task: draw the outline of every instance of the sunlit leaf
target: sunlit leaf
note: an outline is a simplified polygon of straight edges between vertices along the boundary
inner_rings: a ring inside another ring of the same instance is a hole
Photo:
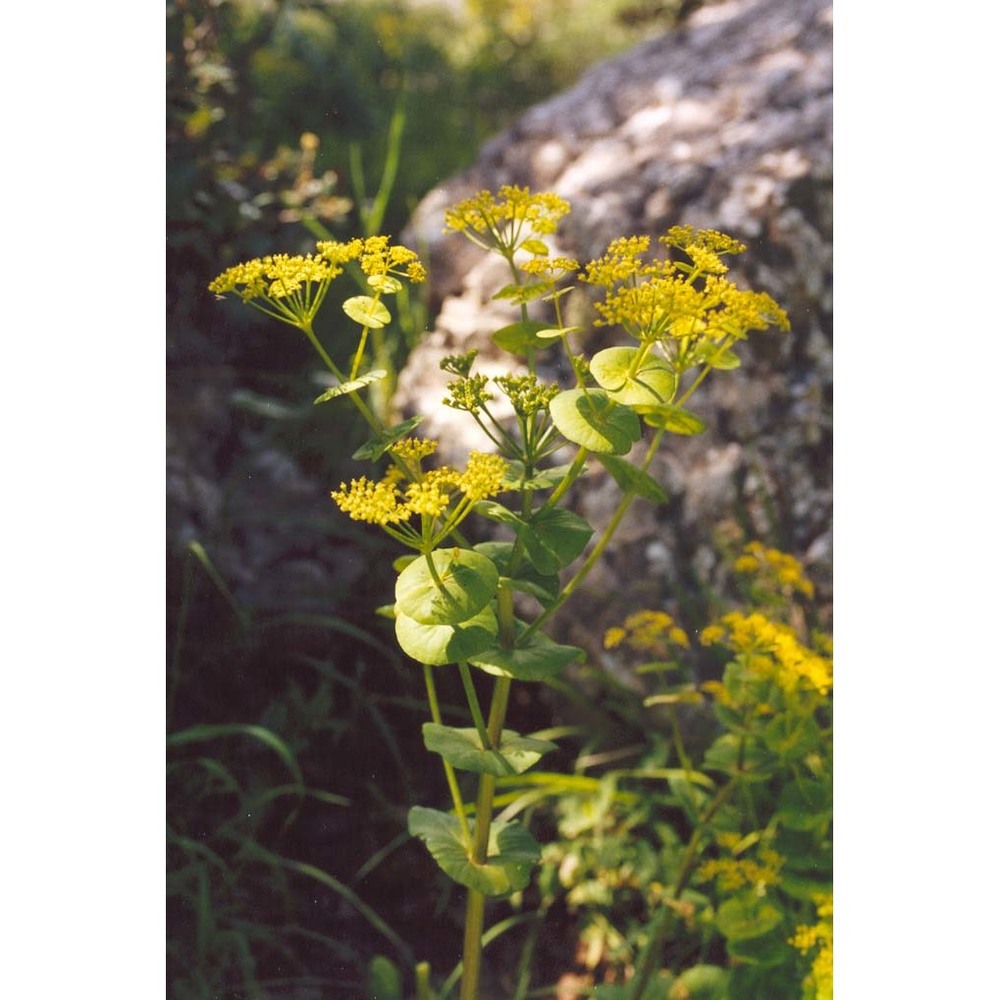
[[[391,320],[391,315],[386,307],[380,300],[367,296],[355,296],[346,300],[343,304],[343,310],[350,319],[364,327],[377,329],[386,326]]]
[[[677,387],[677,376],[667,360],[657,355],[648,354],[639,362],[636,371],[632,371],[641,354],[641,349],[633,347],[612,347],[600,351],[591,359],[590,370],[598,384],[604,388],[615,401],[627,405],[667,403],[672,399]]]
[[[491,608],[486,607],[471,619],[454,625],[424,625],[396,610],[395,627],[397,641],[405,653],[416,661],[429,665],[438,666],[469,659],[495,644],[498,629],[496,617]]]
[[[368,275],[367,282],[372,289],[377,292],[383,294],[394,294],[399,292],[403,287],[402,283],[393,276],[385,274]]]
[[[530,880],[530,872],[540,853],[538,845],[524,827],[517,823],[502,824],[495,821],[491,824],[486,863],[478,864],[471,859],[462,837],[461,825],[455,816],[416,805],[409,810],[408,828],[411,835],[421,839],[443,871],[458,883],[489,896],[500,897],[525,888]]]
[[[354,379],[336,385],[328,389],[314,400],[315,405],[360,389],[372,383],[382,380],[388,375],[384,369],[375,369]]]
[[[613,401],[604,389],[572,389],[560,393],[550,402],[550,413],[557,428],[566,439],[596,453],[625,454],[639,438],[641,433],[638,419],[632,410]]]
[[[468,620],[486,606],[496,593],[498,578],[496,566],[488,557],[471,550],[454,547],[434,550],[429,557],[434,569],[433,573],[426,557],[415,559],[400,574],[394,587],[398,612],[424,625],[454,625]]]
[[[704,432],[707,426],[702,419],[695,414],[680,407],[669,405],[652,405],[640,404],[635,407],[636,412],[640,414],[647,425],[656,428],[663,428],[670,432],[686,436],[696,435]]]
[[[492,334],[491,338],[497,346],[513,354],[524,356],[530,348],[537,348],[550,346],[548,341],[538,341],[537,332],[545,328],[545,324],[531,321],[523,321],[503,327]]]

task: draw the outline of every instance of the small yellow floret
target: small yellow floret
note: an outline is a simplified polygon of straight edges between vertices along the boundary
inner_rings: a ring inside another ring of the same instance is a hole
[[[458,480],[458,486],[470,502],[474,503],[501,492],[504,476],[507,470],[507,463],[500,455],[485,453],[471,452],[465,471]]]

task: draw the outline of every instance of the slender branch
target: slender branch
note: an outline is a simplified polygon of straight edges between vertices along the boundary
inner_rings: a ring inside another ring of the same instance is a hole
[[[460,825],[464,843],[468,845],[472,845],[472,837],[466,816],[465,805],[461,795],[454,769],[448,761],[442,758],[446,779],[453,802],[454,809]],[[433,667],[424,664],[424,674],[430,708],[433,721],[439,725],[443,724],[433,676]]]

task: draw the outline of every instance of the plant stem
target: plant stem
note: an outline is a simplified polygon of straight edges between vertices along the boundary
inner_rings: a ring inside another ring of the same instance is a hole
[[[323,347],[312,328],[311,323],[300,326],[303,331],[327,367],[342,384],[345,380],[343,374]],[[347,395],[369,425],[378,434],[383,433],[383,427],[357,392],[348,392]]]
[[[460,1000],[478,1000],[485,907],[485,894],[469,888],[467,899],[463,956],[463,969]],[[471,859],[474,864],[483,865],[487,860],[495,784],[494,776],[481,773],[476,806],[476,822]],[[499,677],[495,685],[487,725],[487,741],[490,748],[499,747],[511,686],[511,677]],[[514,637],[513,592],[507,587],[502,585],[498,593],[499,640],[501,646],[512,648]]]
[[[469,666],[467,661],[459,661],[458,665],[461,678],[475,726],[479,735],[483,750],[490,749],[490,739],[475,690]]]
[[[415,975],[417,1000],[433,1000],[430,984],[430,964],[425,961],[418,963],[415,967]]]
[[[472,839],[465,812],[465,807],[458,784],[454,769],[448,761],[442,758],[446,779],[463,836],[463,840],[466,845],[472,845]],[[438,725],[443,724],[433,676],[433,667],[424,664],[424,673],[432,719]]]

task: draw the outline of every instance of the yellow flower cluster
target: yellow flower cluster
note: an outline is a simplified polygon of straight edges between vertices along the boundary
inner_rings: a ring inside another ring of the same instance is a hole
[[[534,275],[558,277],[578,270],[580,265],[575,258],[537,256],[523,262],[518,265],[523,272]]]
[[[818,1000],[833,1000],[833,902],[831,894],[820,894],[816,898],[818,923],[811,926],[800,925],[793,936],[789,939],[789,943],[804,955],[817,946],[819,949],[813,960],[810,974],[804,985],[812,990],[812,995]]]
[[[719,890],[725,892],[734,892],[748,886],[762,892],[766,886],[778,884],[780,870],[784,861],[783,857],[770,848],[762,847],[757,853],[756,858],[730,856],[707,860],[700,865],[697,871],[698,880],[705,882],[715,880]]]
[[[764,678],[774,679],[785,691],[792,691],[804,680],[825,697],[832,688],[832,660],[800,644],[792,628],[774,622],[758,612],[747,614],[732,612],[723,616],[718,623],[704,628],[700,640],[703,645],[723,645],[738,654],[744,654],[746,664],[755,673]]]
[[[352,519],[377,525],[404,543],[420,549],[427,547],[428,537],[435,543],[444,535],[453,530],[477,502],[500,492],[507,464],[499,455],[472,452],[464,472],[445,467],[422,472],[414,470],[419,477],[403,487],[401,470],[392,467],[378,483],[363,477],[342,485],[330,495],[338,507]],[[393,445],[393,451],[401,457],[416,461],[433,451],[426,443],[410,439]],[[441,518],[444,523],[435,531],[421,532],[407,524],[413,516],[430,519],[431,524]]]
[[[663,245],[676,247],[686,253],[691,259],[695,269],[703,273],[723,274],[729,269],[719,258],[725,254],[740,254],[746,251],[746,245],[726,234],[710,229],[695,230],[692,225],[671,227],[659,240]]]
[[[702,362],[711,364],[714,353],[722,353],[751,330],[762,330],[772,326],[785,330],[790,329],[787,314],[765,293],[743,291],[721,276],[727,269],[720,255],[745,251],[745,246],[731,237],[712,230],[694,230],[690,227],[673,227],[659,242],[682,249],[691,259],[692,263],[645,259],[651,240],[643,235],[614,239],[603,256],[590,262],[580,276],[583,281],[608,289],[603,300],[594,304],[601,318],[596,325],[619,325],[640,342],[660,341],[680,370]]]
[[[507,462],[499,455],[487,453],[471,452],[465,472],[460,478],[457,485],[471,503],[476,503],[500,492],[507,468]]]
[[[750,541],[744,548],[743,552],[735,561],[733,567],[735,572],[755,577],[763,584],[775,586],[779,591],[798,590],[810,599],[814,593],[813,583],[806,577],[801,563],[792,556],[773,548],[767,548],[758,541]]]
[[[254,259],[229,268],[209,284],[209,290],[218,295],[234,292],[240,295],[245,301],[256,298],[282,299],[302,290],[303,285],[328,282],[341,273],[343,269],[321,255],[297,255],[277,254]]]
[[[553,193],[533,193],[526,187],[502,185],[496,195],[485,190],[470,198],[463,200],[445,212],[446,231],[462,232],[479,245],[510,255],[526,241],[555,232],[559,222],[570,210],[570,204]],[[478,235],[488,235],[488,240],[479,239]]]
[[[427,274],[414,251],[399,245],[391,246],[389,237],[377,236],[347,242],[319,241],[316,254],[302,255],[276,254],[258,258],[230,267],[209,284],[209,290],[220,296],[232,293],[278,319],[295,326],[308,327],[322,302],[331,281],[342,273],[346,264],[353,260],[360,260],[362,269],[371,277],[386,277],[394,274],[414,282],[422,282]]]
[[[609,649],[616,648],[624,643],[629,648],[638,653],[663,657],[667,657],[670,644],[687,649],[690,645],[689,639],[685,631],[679,627],[668,613],[661,611],[643,610],[627,617],[623,627],[613,627],[607,630],[604,637],[604,648]]]
[[[439,443],[430,439],[408,438],[403,438],[392,445],[389,449],[392,453],[404,459],[418,462],[422,459],[435,453]]]

